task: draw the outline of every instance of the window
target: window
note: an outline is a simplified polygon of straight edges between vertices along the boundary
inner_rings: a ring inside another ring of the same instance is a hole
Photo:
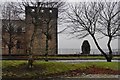
[[[19,34],[22,32],[22,28],[20,27],[18,27],[16,32]]]
[[[31,9],[31,12],[35,12],[35,9]]]
[[[44,13],[44,10],[41,10],[41,13]]]
[[[19,49],[21,48],[21,42],[18,40],[16,44],[16,48]]]
[[[52,10],[49,10],[50,13],[52,13]]]
[[[25,32],[25,27],[22,27],[22,32]]]
[[[40,16],[38,19],[41,20]]]

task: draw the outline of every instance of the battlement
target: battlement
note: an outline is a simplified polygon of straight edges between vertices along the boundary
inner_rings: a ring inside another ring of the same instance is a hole
[[[31,15],[37,16],[41,19],[42,19],[45,18],[43,19],[47,18],[45,19],[49,18],[56,19],[58,18],[58,8],[51,8],[39,7],[35,7],[29,6],[31,7],[26,6],[25,8],[25,12],[26,18],[27,19],[29,15],[29,19]]]

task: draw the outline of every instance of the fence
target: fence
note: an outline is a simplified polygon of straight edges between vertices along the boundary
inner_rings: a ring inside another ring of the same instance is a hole
[[[81,54],[83,52],[79,49],[58,49],[58,54]],[[97,49],[91,49],[90,54],[94,55],[97,54],[101,54],[101,52]],[[113,49],[113,55],[120,55],[120,53],[118,49]],[[103,50],[108,54],[109,51],[106,49]]]

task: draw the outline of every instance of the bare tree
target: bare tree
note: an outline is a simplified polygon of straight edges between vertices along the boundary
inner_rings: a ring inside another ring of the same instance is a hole
[[[8,47],[9,52],[8,50],[10,56],[11,54],[12,49],[15,45],[13,39],[17,36],[15,34],[17,30],[17,27],[19,26],[16,25],[15,20],[19,19],[18,18],[19,13],[20,15],[19,9],[12,5],[16,5],[12,2],[8,2],[10,3],[5,3],[2,11],[2,18],[3,16],[2,23],[2,35],[3,33],[2,39],[3,43],[7,45]]]
[[[53,29],[54,25],[56,25],[57,23],[54,23],[53,20],[55,16],[57,18],[58,16],[57,15],[58,15],[58,12],[60,12],[61,13],[64,10],[62,9],[65,3],[65,2],[62,2],[61,0],[56,0],[54,1],[54,0],[51,1],[50,0],[43,0],[39,2],[39,1],[32,2],[31,0],[29,3],[28,1],[23,1],[22,5],[24,5],[24,7],[31,7],[31,6],[34,7],[34,10],[32,12],[30,11],[28,12],[31,18],[32,24],[34,25],[34,30],[32,34],[31,39],[30,39],[30,43],[29,43],[29,52],[30,54],[33,54],[32,50],[33,50],[33,42],[34,42],[35,37],[37,35],[37,30],[39,30],[41,34],[44,34],[45,35],[45,39],[46,39],[46,49],[45,49],[45,56],[46,56],[46,59],[45,60],[48,61],[47,56],[48,56],[48,52],[49,52],[49,45],[48,43],[51,37],[51,31]],[[45,11],[43,10],[45,8],[49,10],[49,13],[43,13]],[[52,10],[57,10],[56,12],[57,12],[56,14],[54,13],[52,14],[53,11]],[[44,27],[40,27],[40,26],[44,26]],[[54,16],[53,14],[55,14]],[[55,34],[57,34],[57,32]],[[40,43],[39,45],[41,45]],[[57,8],[55,9],[55,8]],[[38,29],[38,28],[40,28]],[[51,15],[52,14],[52,15]],[[57,29],[56,30],[57,30]]]
[[[70,23],[69,24],[67,28],[68,29],[72,30],[71,31],[70,33],[74,35],[74,37],[76,37],[80,39],[85,37],[89,35],[91,36],[100,52],[104,55],[108,62],[111,62],[112,56],[112,50],[110,44],[113,37],[115,37],[119,36],[118,33],[119,29],[120,31],[119,25],[120,27],[120,24],[118,23],[120,19],[118,16],[118,15],[120,12],[117,8],[118,7],[118,3],[116,1],[115,3],[111,2],[110,3],[106,2],[81,2],[79,3],[74,5],[70,5],[70,9],[68,13],[67,11],[68,20],[66,21]],[[102,33],[104,37],[105,36],[109,38],[107,45],[108,45],[109,54],[106,53],[100,46],[97,40],[96,34],[97,32]]]
[[[117,39],[118,36],[120,36],[119,32],[120,30],[120,15],[119,17],[120,11],[119,6],[119,2],[103,2],[105,3],[100,3],[100,5],[103,9],[100,13],[99,22],[98,20],[99,28],[97,28],[98,32],[102,34],[104,34],[102,35],[108,37],[107,46],[109,51],[108,56],[108,57],[107,61],[110,62],[111,62],[113,55],[112,54],[112,50],[111,45],[110,45],[112,40],[115,39]]]

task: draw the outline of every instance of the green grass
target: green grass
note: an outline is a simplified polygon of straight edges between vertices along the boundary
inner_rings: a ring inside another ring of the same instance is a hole
[[[107,68],[115,70],[119,70],[118,69],[120,70],[120,68],[118,68],[118,64],[120,64],[120,61],[119,63],[117,62],[89,62],[77,63],[73,64],[69,63],[57,62],[52,62],[36,61],[34,63],[34,67],[32,69],[28,69],[27,66],[27,61],[23,60],[20,61],[19,59],[19,61],[15,60],[11,61],[13,60],[3,60],[2,63],[3,73],[3,77],[25,77],[30,78],[37,77],[46,76],[50,74],[54,74],[62,72],[66,72],[70,70],[81,69],[85,69],[87,67],[93,66],[93,65],[98,67]]]
[[[120,62],[119,63],[117,62],[84,62],[86,63],[81,63],[79,64],[86,66],[84,67],[89,66],[93,66],[93,65],[97,67],[104,68],[106,68],[114,70],[120,70],[119,66]]]

